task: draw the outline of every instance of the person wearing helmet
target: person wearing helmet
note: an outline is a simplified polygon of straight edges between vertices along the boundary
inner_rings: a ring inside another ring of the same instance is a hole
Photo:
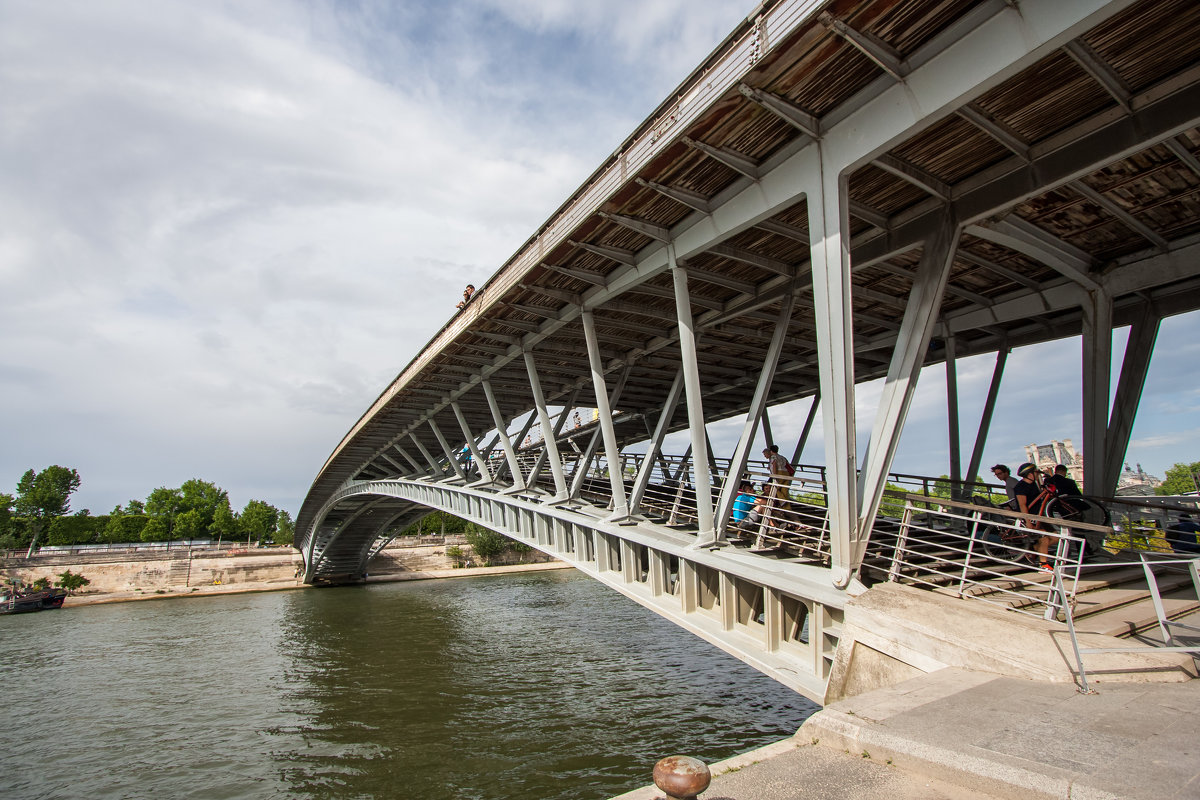
[[[1015,490],[1018,511],[1025,514],[1042,514],[1047,495],[1037,480],[1040,474],[1035,464],[1025,462],[1018,469],[1019,480]],[[1039,567],[1046,570],[1050,569],[1049,554],[1052,536],[1041,536],[1035,547],[1040,559]],[[1030,521],[1028,525],[1030,529],[1043,530],[1042,523]]]

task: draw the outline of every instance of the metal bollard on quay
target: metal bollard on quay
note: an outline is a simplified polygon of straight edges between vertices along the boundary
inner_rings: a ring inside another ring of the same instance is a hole
[[[709,787],[711,780],[711,772],[701,760],[687,756],[669,756],[658,761],[653,770],[653,779],[656,786],[666,794],[668,800],[697,800],[697,795]]]

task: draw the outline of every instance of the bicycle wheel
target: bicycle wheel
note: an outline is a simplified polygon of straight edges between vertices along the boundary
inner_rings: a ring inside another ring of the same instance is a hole
[[[1048,502],[1045,512],[1046,516],[1062,519],[1068,522],[1080,522],[1090,524],[1106,526],[1110,524],[1111,518],[1108,510],[1100,503],[1094,499],[1082,496],[1056,496]]]

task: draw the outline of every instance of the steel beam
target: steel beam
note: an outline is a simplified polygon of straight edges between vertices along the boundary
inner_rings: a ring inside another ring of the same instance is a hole
[[[409,438],[430,466],[432,475],[441,476],[444,472],[441,466],[423,444],[419,440],[414,433],[410,433]]]
[[[464,414],[457,402],[452,402],[450,405],[454,413],[473,459],[482,482],[490,482],[492,477],[483,455],[480,451],[477,443]]]
[[[794,465],[798,463],[808,438],[820,404],[820,394],[819,390],[812,397],[812,401],[806,416],[805,422],[796,443],[790,462]]]
[[[855,566],[853,545],[858,532],[855,410],[854,403],[853,312],[850,258],[850,231],[846,198],[847,179],[845,175],[825,173],[819,186],[807,196],[815,321],[824,435],[832,575],[834,584],[840,588],[848,587]]]
[[[465,483],[469,480],[458,461],[457,455],[452,450],[448,442],[435,421],[431,418],[428,423],[456,476]]]
[[[502,415],[489,380],[480,381],[496,428],[498,441],[503,449],[513,479],[512,488],[516,490],[522,490],[526,488],[524,480],[514,448],[507,432],[507,423]]]
[[[650,437],[645,457],[634,482],[629,501],[629,510],[631,514],[640,514],[640,506],[652,474],[654,464],[660,457],[662,442],[682,396],[684,385],[684,373],[681,365],[678,370],[666,397],[656,426]]]
[[[554,501],[561,501],[567,499],[567,488],[556,440],[555,430],[552,425],[543,394],[533,354],[527,350],[523,354],[534,402],[543,435],[544,450],[549,460],[556,491]],[[531,475],[531,483],[536,485],[536,476]]]
[[[952,333],[944,338],[946,354],[945,359],[947,411],[949,446],[949,475],[953,486],[962,480],[959,417],[959,400],[957,383],[956,340]]]
[[[728,526],[731,510],[738,491],[738,485],[746,465],[760,419],[765,421],[766,409],[771,386],[783,347],[794,306],[794,294],[790,292],[784,297],[767,354],[760,368],[759,376],[742,431],[734,452],[720,495],[716,512],[717,540],[723,540]]]
[[[1083,335],[1082,340],[1082,404],[1084,472],[1084,494],[1104,495],[1103,483],[1106,477],[1107,438],[1111,381],[1112,325],[1113,304],[1111,295],[1102,289],[1086,292],[1082,308]]]
[[[872,529],[903,427],[926,355],[960,236],[960,228],[950,217],[925,246],[911,292],[881,396],[862,476],[859,528],[852,567],[857,567]]]
[[[1150,303],[1145,303],[1142,311],[1135,316],[1129,332],[1108,427],[1106,447],[1105,470],[1100,486],[1103,496],[1112,496],[1115,492],[1148,372],[1161,320]]]
[[[667,248],[669,268],[671,272],[675,294],[676,311],[689,426],[689,434],[694,460],[702,464],[708,462],[708,448],[696,346],[695,323],[692,313],[686,270],[676,262],[674,244],[668,244]],[[698,523],[697,545],[711,544],[716,538],[712,497],[712,489],[709,475],[702,470],[697,469],[695,486]]]
[[[604,367],[596,337],[594,317],[591,311],[584,311],[581,315],[581,321],[584,332],[591,370],[592,383],[594,388],[600,427],[604,444],[613,504],[612,520],[622,520],[629,518],[629,507],[624,485],[624,477],[621,470],[620,449],[617,442],[604,374]]]
[[[972,479],[980,473],[982,456],[994,411],[1009,350],[1003,343],[997,353],[996,362],[981,416],[980,422],[967,471],[968,479]]]

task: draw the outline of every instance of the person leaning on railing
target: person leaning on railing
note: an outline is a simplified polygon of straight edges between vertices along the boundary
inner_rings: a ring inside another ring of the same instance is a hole
[[[1200,525],[1193,521],[1190,514],[1180,512],[1178,521],[1169,527],[1165,533],[1165,537],[1175,553],[1189,555],[1200,554],[1200,544],[1197,540],[1200,532]]]

